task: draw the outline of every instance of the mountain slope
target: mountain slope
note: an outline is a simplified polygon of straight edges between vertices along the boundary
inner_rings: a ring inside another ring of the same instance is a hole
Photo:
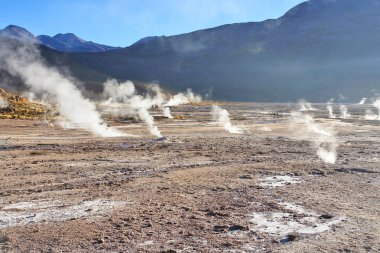
[[[45,35],[36,36],[40,43],[42,44],[56,50],[64,52],[101,52],[115,49],[115,47],[108,46],[95,43],[90,41],[86,41],[78,37],[74,33],[70,33],[62,34],[60,33],[52,37]]]
[[[113,77],[81,64],[72,60],[68,57],[68,53],[57,51],[43,45],[35,44],[30,44],[30,42],[21,41],[18,39],[0,37],[0,51],[0,55],[9,55],[8,53],[2,54],[1,53],[10,52],[10,55],[19,53],[20,52],[27,52],[32,48],[37,47],[40,54],[42,63],[49,68],[51,67],[58,70],[61,73],[68,79],[72,81],[82,92],[84,96],[94,99],[99,98],[99,96],[103,91],[103,83],[108,79],[114,78]],[[4,60],[7,58],[0,58],[0,87],[16,93],[21,94],[28,89],[28,85],[24,82],[22,78],[9,72]],[[146,92],[146,83],[137,80],[133,80],[137,91]],[[31,56],[26,55],[27,58]]]
[[[7,38],[16,39],[24,41],[35,41],[35,39],[34,35],[25,29],[24,28],[13,25],[10,25],[4,28],[5,29],[0,30],[0,37],[3,37]]]
[[[175,36],[150,37],[139,41],[128,48],[93,54],[82,53],[67,55],[71,60],[103,73],[123,79],[133,79],[145,81],[157,81],[171,88],[180,89],[191,87],[197,91],[213,89],[213,97],[218,99],[256,101],[294,101],[302,97],[314,101],[325,101],[332,97],[341,94],[354,101],[363,96],[367,96],[375,90],[380,91],[380,72],[377,67],[380,63],[380,48],[377,44],[380,40],[380,0],[310,0],[297,6],[278,19],[259,22],[232,24]]]
[[[67,57],[67,53],[60,52],[42,45],[37,45],[39,51],[47,66],[52,66],[60,70],[64,75],[68,77],[72,76],[81,82],[76,82],[80,89],[84,90],[87,93],[86,96],[96,96],[97,93],[101,93],[103,89],[103,83],[111,77],[88,67],[72,61]],[[21,78],[6,71],[6,68],[3,68],[2,61],[0,57],[0,87],[15,92],[21,92],[26,90],[27,86]],[[22,51],[24,47],[24,43],[18,39],[15,39],[0,37],[0,50],[14,50],[15,52],[21,48]]]

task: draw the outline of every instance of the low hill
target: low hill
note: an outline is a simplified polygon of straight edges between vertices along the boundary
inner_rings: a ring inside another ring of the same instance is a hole
[[[0,89],[0,119],[42,119],[46,117],[46,113],[48,112],[48,108],[43,105],[29,101],[29,100],[21,96],[8,92],[3,89]]]

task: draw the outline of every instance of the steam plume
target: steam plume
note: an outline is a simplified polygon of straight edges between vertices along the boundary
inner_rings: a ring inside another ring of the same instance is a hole
[[[78,127],[86,129],[99,136],[106,137],[122,136],[126,134],[114,129],[107,127],[101,119],[94,104],[89,100],[84,98],[81,93],[71,79],[64,77],[57,69],[47,66],[42,60],[38,50],[32,44],[25,44],[16,49],[7,44],[2,44],[0,48],[0,58],[1,60],[0,67],[6,70],[12,74],[20,76],[25,82],[32,92],[39,94],[44,94],[48,95],[50,101],[57,105],[61,116],[67,120],[71,127]]]
[[[378,98],[373,104],[374,107],[377,108],[378,112],[378,114],[375,113],[369,109],[366,109],[365,119],[368,120],[380,120],[380,98]]]
[[[163,105],[163,115],[169,118],[174,118],[172,117],[170,107],[172,106],[176,106],[184,104],[186,104],[194,102],[200,102],[202,101],[202,97],[199,95],[195,95],[192,91],[191,89],[186,89],[188,90],[184,93],[181,92],[177,94],[170,98],[168,102]]]
[[[336,118],[335,114],[334,114],[332,105],[328,103],[328,105],[326,107],[327,110],[329,115],[329,118]]]
[[[316,110],[316,109],[312,107],[311,103],[308,102],[304,100],[300,100],[299,103],[300,111],[311,111]]]
[[[116,79],[112,79],[108,80],[104,83],[104,95],[108,98],[106,104],[118,103],[126,106],[127,110],[123,111],[119,111],[119,113],[130,116],[136,116],[146,123],[148,127],[149,132],[153,135],[158,137],[162,137],[160,132],[154,121],[153,117],[148,111],[154,106],[161,106],[163,102],[163,96],[158,86],[159,85],[152,85],[147,88],[155,93],[155,96],[148,95],[144,97],[144,96],[137,94],[134,84],[130,80],[119,84]]]
[[[366,109],[365,114],[365,120],[376,120],[380,119],[378,115],[377,115],[372,111],[370,109]]]
[[[0,99],[0,108],[5,107],[8,105],[7,101],[5,101],[1,96]]]
[[[171,111],[169,107],[164,107],[163,110],[163,116],[169,118],[173,118],[172,113],[171,115]]]
[[[363,99],[358,103],[360,105],[364,105],[367,100],[367,98],[365,97],[361,98]]]
[[[378,98],[373,104],[373,106],[377,108],[379,117],[379,121],[380,119],[380,98]]]
[[[228,111],[219,107],[220,106],[213,105],[212,108],[211,115],[213,120],[215,120],[227,131],[234,134],[242,134],[243,132],[244,131],[240,128],[232,125],[229,115]]]
[[[348,109],[346,105],[340,105],[340,110],[341,114],[340,118],[345,119],[346,119],[351,116],[348,112]]]
[[[299,137],[305,140],[309,140],[312,139],[314,148],[316,148],[318,157],[319,157],[326,163],[334,164],[337,158],[337,154],[336,150],[338,145],[334,130],[331,128],[325,127],[321,125],[316,123],[312,116],[298,112],[291,112],[291,122],[293,127],[297,126],[297,132]],[[304,126],[299,129],[299,125]]]
[[[176,106],[193,102],[200,102],[202,101],[202,97],[193,93],[191,89],[186,89],[188,90],[184,93],[182,93],[182,92],[175,95],[164,105],[165,107]]]

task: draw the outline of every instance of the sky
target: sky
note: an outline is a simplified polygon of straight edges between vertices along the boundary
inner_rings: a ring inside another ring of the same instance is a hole
[[[306,0],[0,0],[0,30],[10,24],[17,25],[25,28],[35,35],[48,35],[52,36],[58,33],[66,33],[71,32],[84,39],[107,45],[124,47],[132,44],[142,38],[150,36],[173,35],[219,26],[224,24],[244,22],[261,21],[272,18],[278,18],[291,8]]]

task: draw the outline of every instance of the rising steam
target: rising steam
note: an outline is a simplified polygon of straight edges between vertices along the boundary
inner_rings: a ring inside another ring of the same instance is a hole
[[[365,115],[365,119],[368,120],[380,120],[380,98],[378,98],[373,104],[374,107],[377,108],[378,112],[378,114],[374,113],[372,110],[368,109],[366,109]]]
[[[373,106],[377,108],[378,112],[378,116],[380,121],[380,98],[378,98],[373,104]]]
[[[368,98],[364,97],[362,99],[358,104],[360,105],[364,105]]]
[[[366,109],[365,114],[365,120],[376,120],[380,119],[379,116],[369,109]]]
[[[121,83],[114,79],[110,79],[112,80],[107,80],[104,84],[104,95],[108,98],[105,104],[111,105],[112,104],[119,104],[126,107],[125,110],[113,111],[120,115],[127,116],[136,116],[141,120],[145,122],[148,127],[149,132],[153,135],[158,137],[162,137],[161,133],[155,123],[154,118],[149,111],[152,107],[157,106],[161,106],[164,100],[163,96],[158,85],[152,85],[147,88],[154,93],[154,97],[149,95],[144,96],[137,94],[134,84],[130,81],[128,81]]]
[[[350,117],[351,116],[348,112],[348,109],[346,105],[340,105],[340,110],[341,114],[340,117],[342,119],[346,119]]]
[[[49,97],[49,101],[57,105],[61,117],[63,117],[71,127],[78,127],[86,129],[99,136],[108,137],[123,136],[125,134],[107,126],[101,119],[99,114],[96,110],[95,105],[89,100],[84,98],[81,93],[71,79],[64,77],[57,69],[47,66],[43,61],[37,48],[30,44],[25,44],[16,49],[6,44],[0,45],[0,67],[6,70],[11,74],[20,76],[33,93],[44,95]]]
[[[165,107],[176,106],[184,104],[186,104],[194,102],[200,102],[202,101],[202,97],[193,93],[191,89],[186,89],[188,90],[184,93],[182,93],[182,92],[175,95],[164,105]]]
[[[304,100],[300,100],[299,103],[300,111],[312,111],[316,110],[316,109],[312,107],[311,103],[308,102]]]
[[[212,108],[211,115],[213,120],[216,120],[219,124],[221,126],[227,131],[234,134],[242,134],[244,130],[236,126],[233,126],[230,119],[228,111],[219,107],[220,106],[213,105]]]
[[[332,128],[323,126],[323,125],[316,123],[312,116],[298,112],[291,112],[291,122],[294,129],[297,129],[297,136],[305,140],[312,140],[313,144],[317,151],[317,155],[326,163],[334,164],[337,158],[337,154],[336,150],[338,146],[338,142],[335,136],[335,132]]]
[[[170,107],[175,106],[191,103],[197,103],[202,101],[202,97],[199,95],[194,94],[191,89],[186,89],[188,90],[184,93],[179,93],[170,98],[168,102],[166,102],[163,106],[163,115],[169,118],[173,118],[173,115],[172,117]]]
[[[173,118],[171,114],[170,107],[193,102],[201,102],[202,97],[193,93],[191,89],[189,89],[184,93],[179,93],[168,99],[166,95],[164,95],[158,84],[151,84],[146,87],[148,94],[143,96],[143,95],[138,94],[134,85],[130,80],[119,84],[117,80],[112,79],[106,81],[104,84],[104,90],[103,95],[106,97],[106,101],[101,104],[106,105],[115,105],[122,108],[121,110],[110,111],[120,116],[128,116],[137,117],[146,123],[151,134],[161,138],[162,136],[155,123],[154,118],[149,111],[153,108],[161,109],[164,117]]]
[[[326,107],[326,108],[328,112],[328,117],[331,118],[336,118],[336,115],[334,114],[332,105],[328,103]]]
[[[0,108],[6,107],[8,104],[6,100],[4,100],[0,95]]]

